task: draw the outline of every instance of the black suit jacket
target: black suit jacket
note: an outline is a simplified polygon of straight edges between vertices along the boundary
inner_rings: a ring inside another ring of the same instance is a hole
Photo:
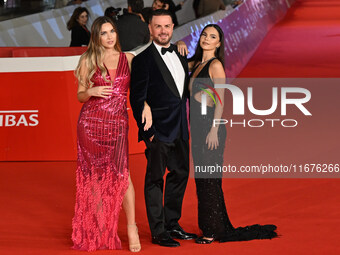
[[[188,133],[186,103],[189,95],[188,88],[188,66],[186,58],[182,56],[175,50],[181,62],[185,72],[185,81],[183,94],[181,98],[174,80],[168,68],[153,43],[148,48],[134,58],[132,63],[131,80],[130,101],[134,116],[139,128],[139,141],[142,139],[148,139],[154,135],[159,140],[163,142],[173,142],[180,133],[184,140],[188,140],[189,136]],[[145,132],[143,129],[142,118],[142,112],[144,108],[144,100],[148,103],[152,111],[153,124],[149,130]]]
[[[122,51],[129,51],[141,45],[148,43],[150,40],[150,33],[147,24],[141,20],[139,16],[135,14],[130,13],[126,13],[121,16],[118,16],[118,20],[115,22],[118,31],[119,39],[121,45]]]
[[[83,45],[87,45],[89,44],[90,36],[90,32],[84,29],[84,28],[77,24],[71,30],[71,40],[70,47],[79,47]]]

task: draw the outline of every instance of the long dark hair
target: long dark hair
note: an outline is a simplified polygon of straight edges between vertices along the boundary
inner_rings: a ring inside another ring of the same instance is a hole
[[[67,29],[70,30],[78,24],[78,21],[77,20],[82,13],[85,12],[86,12],[89,17],[89,10],[88,12],[87,8],[83,7],[77,7],[74,11],[70,19],[67,23]]]
[[[203,50],[201,46],[200,45],[200,39],[202,35],[202,34],[208,27],[212,27],[216,29],[219,35],[219,37],[220,47],[217,48],[215,52],[215,56],[222,64],[224,68],[224,60],[225,62],[224,55],[224,34],[222,30],[218,25],[214,24],[209,24],[205,26],[200,35],[196,48],[195,53],[189,60],[190,61],[194,61],[194,68],[197,64],[197,63],[202,61],[203,54]]]

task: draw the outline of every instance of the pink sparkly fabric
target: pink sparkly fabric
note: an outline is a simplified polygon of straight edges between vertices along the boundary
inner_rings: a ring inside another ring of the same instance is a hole
[[[80,113],[77,130],[78,161],[76,175],[77,190],[76,194],[75,215],[72,221],[72,225],[73,229],[72,238],[74,244],[73,249],[92,251],[100,249],[121,249],[121,242],[117,233],[119,213],[122,205],[123,198],[128,186],[128,136],[127,93],[130,80],[130,73],[128,63],[125,54],[121,52],[115,77],[106,76],[107,80],[114,79],[113,87],[114,91],[112,95],[107,99],[96,97],[91,97],[83,106]],[[98,69],[93,78],[94,86],[109,86],[110,84],[103,79]]]

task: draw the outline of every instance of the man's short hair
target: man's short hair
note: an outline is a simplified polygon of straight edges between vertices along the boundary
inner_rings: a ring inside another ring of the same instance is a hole
[[[170,11],[163,9],[158,9],[153,11],[152,12],[149,18],[149,23],[151,23],[153,17],[156,16],[170,16],[173,23],[173,19],[172,14]]]
[[[142,0],[128,0],[128,6],[132,7],[131,8],[131,11],[135,13],[141,13],[143,8],[144,8],[144,1]]]

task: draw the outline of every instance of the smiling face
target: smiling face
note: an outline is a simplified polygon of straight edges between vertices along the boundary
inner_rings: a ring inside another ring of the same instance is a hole
[[[216,50],[216,48],[220,47],[221,43],[220,44],[220,39],[218,31],[213,27],[207,27],[202,33],[200,39],[200,45],[203,50]]]
[[[101,26],[100,37],[100,41],[103,47],[104,47],[107,49],[113,49],[115,46],[117,38],[117,36],[116,32],[113,27],[110,23],[105,23]]]
[[[88,20],[88,15],[86,11],[85,11],[81,13],[78,18],[77,21],[80,25],[86,25],[86,24]]]
[[[172,37],[174,24],[173,24],[171,16],[167,15],[163,15],[159,16],[153,16],[151,21],[149,25],[150,34],[151,34],[154,41],[159,45],[164,46],[168,46],[170,41]]]

